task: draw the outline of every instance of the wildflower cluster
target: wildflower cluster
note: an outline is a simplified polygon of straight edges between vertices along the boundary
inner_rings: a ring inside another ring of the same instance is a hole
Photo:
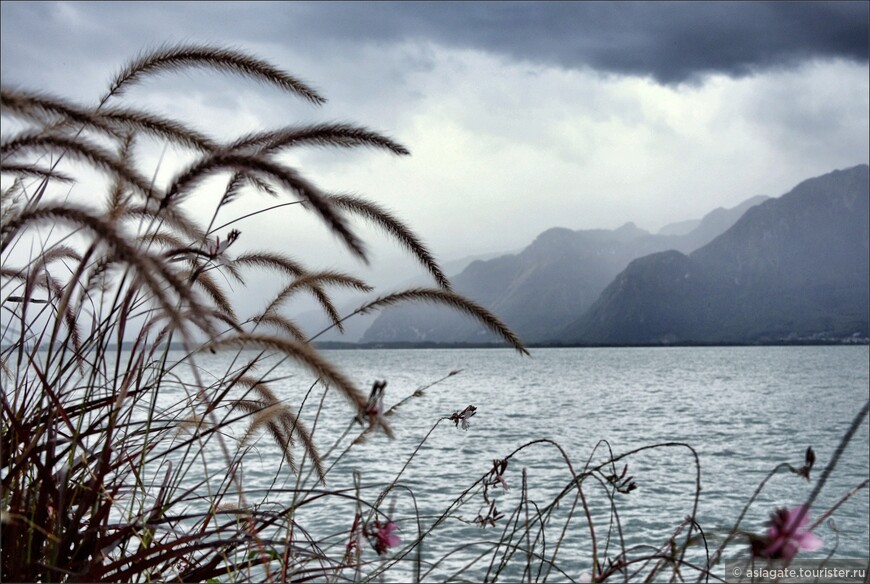
[[[496,501],[491,501],[486,515],[479,513],[473,522],[477,524],[482,528],[486,527],[487,525],[495,527],[497,521],[505,515],[497,510]]]
[[[490,488],[500,486],[505,492],[510,490],[508,484],[503,475],[506,471],[508,464],[508,459],[494,459],[492,468],[489,472],[483,479],[483,491],[482,493],[485,503],[489,505],[486,515],[479,513],[473,521],[481,527],[489,525],[494,527],[497,520],[503,517],[503,513],[498,511],[495,500],[491,499],[489,495]]]
[[[628,466],[627,463],[619,475],[615,474],[608,475],[606,478],[607,482],[614,486],[617,491],[623,494],[627,494],[635,490],[637,487],[633,476],[626,477]]]

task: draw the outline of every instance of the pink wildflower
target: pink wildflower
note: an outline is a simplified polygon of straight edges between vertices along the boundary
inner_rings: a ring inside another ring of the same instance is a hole
[[[400,538],[394,533],[398,528],[396,524],[389,520],[386,524],[382,525],[378,522],[375,522],[376,531],[375,534],[375,542],[374,546],[377,553],[381,555],[387,552],[389,548],[397,547],[401,542]]]
[[[463,430],[467,430],[470,425],[469,419],[475,415],[477,407],[469,405],[461,412],[454,412],[449,418],[449,420],[454,422],[457,427],[461,427]]]
[[[818,536],[804,528],[809,519],[809,513],[804,506],[797,506],[790,510],[780,509],[772,514],[770,524],[765,538],[754,541],[752,547],[753,555],[760,557],[774,559],[782,558],[789,561],[796,555],[799,550],[815,551],[823,547],[823,542]]]

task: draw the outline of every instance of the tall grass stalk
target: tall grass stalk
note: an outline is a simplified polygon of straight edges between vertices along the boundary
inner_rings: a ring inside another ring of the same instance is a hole
[[[325,101],[314,89],[269,63],[242,52],[210,46],[166,46],[140,56],[122,68],[96,107],[81,106],[52,95],[2,87],[2,115],[20,128],[2,141],[3,205],[2,244],[2,426],[3,575],[5,580],[195,580],[219,576],[235,579],[284,578],[307,558],[323,558],[315,541],[299,546],[292,507],[280,513],[261,514],[245,487],[241,464],[255,437],[265,432],[279,447],[286,465],[302,474],[307,461],[321,483],[325,480],[322,457],[291,396],[276,394],[262,362],[271,354],[299,363],[319,381],[346,398],[352,416],[392,436],[385,418],[372,415],[356,382],[322,356],[280,308],[298,290],[312,293],[337,328],[342,322],[326,288],[340,286],[369,292],[367,284],[347,274],[314,270],[275,250],[256,250],[234,256],[232,246],[245,235],[230,227],[244,218],[302,202],[364,262],[365,246],[352,230],[347,214],[362,213],[416,256],[445,291],[450,285],[432,256],[413,231],[380,206],[357,197],[329,195],[275,156],[286,149],[307,146],[370,147],[401,156],[409,151],[390,138],[358,125],[332,124],[271,129],[223,144],[184,123],[119,103],[130,88],[151,76],[171,74],[191,67],[239,76],[276,87],[316,105]],[[245,287],[244,269],[271,269],[287,282],[263,314],[243,318],[222,279]],[[137,146],[146,139],[190,152],[194,160],[161,187],[137,163]],[[74,182],[62,169],[74,164],[109,177],[109,193],[57,198],[54,185]],[[292,200],[215,225],[219,212],[225,216],[252,189]],[[194,198],[215,199],[206,191],[229,171],[229,181],[205,225],[179,204]],[[236,350],[236,358],[224,376],[206,382],[199,365],[201,352]],[[522,352],[524,347],[493,314],[470,304],[464,307]],[[284,541],[284,566],[276,572],[270,551],[276,541]],[[300,480],[295,488],[305,502],[312,484]],[[462,300],[447,293],[442,302],[455,305]],[[243,349],[259,349],[253,357]]]

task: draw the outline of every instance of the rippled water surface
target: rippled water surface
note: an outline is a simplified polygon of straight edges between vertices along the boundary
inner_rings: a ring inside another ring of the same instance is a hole
[[[326,356],[361,387],[367,389],[376,380],[387,380],[386,407],[412,395],[419,388],[460,370],[405,403],[390,420],[398,438],[392,441],[379,434],[350,449],[330,472],[326,489],[353,489],[353,471],[358,471],[364,495],[371,503],[411,458],[399,481],[402,487],[384,501],[406,542],[432,525],[444,510],[500,459],[526,444],[504,473],[510,492],[490,491],[504,515],[494,527],[480,528],[471,521],[488,510],[480,494],[464,498],[464,505],[434,531],[422,551],[423,569],[453,551],[428,577],[439,581],[451,576],[485,550],[479,541],[497,541],[522,496],[524,472],[530,502],[546,506],[572,477],[562,451],[578,473],[591,457],[597,463],[607,458],[605,439],[615,455],[645,446],[669,443],[623,459],[638,489],[615,497],[625,545],[662,545],[693,507],[696,481],[695,457],[683,442],[697,451],[701,466],[698,522],[712,541],[730,528],[762,478],[781,461],[801,466],[807,446],[813,446],[818,458],[812,479],[819,477],[852,420],[868,398],[868,347],[827,347],[533,349],[531,359],[507,350],[356,350],[325,352]],[[341,395],[316,387],[306,399],[301,417],[315,432],[315,439],[329,466],[359,432],[357,425],[334,452],[329,447],[348,427],[353,415]],[[818,529],[827,546],[818,554],[867,558],[868,541],[868,498],[866,489],[845,503],[835,514],[835,529],[825,524]],[[561,537],[560,564],[574,579],[592,564],[588,524],[577,515],[563,538],[560,531],[571,512],[573,494],[555,509],[545,545],[549,555]],[[244,480],[247,489],[273,489],[268,500],[285,505],[296,481],[265,434],[245,461]],[[870,475],[866,418],[813,508],[813,520]],[[762,533],[764,522],[774,507],[799,505],[810,494],[813,484],[786,472],[773,477],[743,522],[747,530]],[[343,549],[355,510],[353,503],[336,497],[302,507],[297,517],[317,539],[335,533],[335,550]],[[300,407],[313,379],[308,373],[287,362],[267,373],[272,389],[294,407]],[[610,503],[603,489],[591,480],[585,490],[601,546],[610,525]],[[478,408],[467,432],[445,420],[420,444],[439,419],[471,404]],[[221,352],[198,360],[206,375],[223,376],[235,355]],[[479,580],[489,567],[489,558],[462,576]]]

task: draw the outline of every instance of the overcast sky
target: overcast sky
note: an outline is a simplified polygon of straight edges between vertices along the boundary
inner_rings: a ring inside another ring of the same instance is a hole
[[[756,194],[780,196],[805,178],[868,162],[868,6],[867,2],[735,3],[225,3],[106,3],[2,2],[2,80],[4,84],[66,96],[93,106],[123,62],[145,49],[167,43],[213,43],[251,51],[310,83],[330,100],[321,108],[240,79],[189,74],[150,80],[129,92],[130,102],[179,118],[223,140],[254,130],[319,121],[351,121],[385,133],[408,147],[413,156],[396,158],[377,151],[309,150],[295,154],[291,161],[326,191],[353,191],[389,207],[417,231],[440,259],[522,248],[548,227],[613,228],[630,221],[653,232],[668,222],[697,218],[719,206],[731,207]],[[327,264],[342,268],[339,245],[315,222],[292,208],[242,232],[249,245],[263,240],[309,258],[315,249]],[[399,251],[385,236],[362,229],[371,240],[374,267],[394,264]]]

